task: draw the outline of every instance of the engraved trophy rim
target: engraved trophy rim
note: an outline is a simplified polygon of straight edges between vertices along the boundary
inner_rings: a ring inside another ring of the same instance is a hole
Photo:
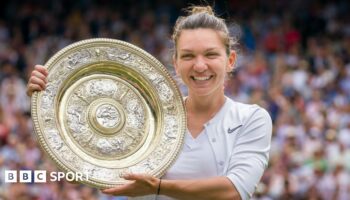
[[[34,92],[31,98],[31,111],[35,135],[41,147],[60,169],[66,172],[82,172],[85,176],[79,182],[98,188],[109,188],[129,182],[119,176],[126,172],[150,174],[160,178],[177,158],[181,150],[187,125],[185,107],[181,93],[175,81],[165,67],[153,56],[137,46],[124,41],[107,38],[93,38],[79,41],[66,46],[51,57],[44,66],[49,71],[47,87],[44,91]]]

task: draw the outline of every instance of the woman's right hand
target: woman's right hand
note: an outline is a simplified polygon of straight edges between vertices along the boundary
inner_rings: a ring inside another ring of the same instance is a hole
[[[33,71],[32,72],[27,85],[27,95],[30,96],[31,96],[34,91],[40,91],[45,89],[46,88],[48,72],[46,68],[44,66],[40,65],[36,65]]]

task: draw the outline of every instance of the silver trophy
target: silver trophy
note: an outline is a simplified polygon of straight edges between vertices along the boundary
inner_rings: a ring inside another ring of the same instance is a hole
[[[78,42],[66,47],[51,57],[45,65],[49,71],[47,87],[44,91],[34,93],[32,97],[32,115],[38,140],[42,148],[59,167],[66,172],[80,172],[85,175],[81,182],[97,188],[106,188],[127,183],[120,175],[127,172],[136,173],[146,173],[158,177],[162,176],[175,160],[183,144],[183,140],[186,128],[186,116],[181,94],[175,82],[162,64],[145,51],[131,44],[122,41],[110,39],[91,39]]]

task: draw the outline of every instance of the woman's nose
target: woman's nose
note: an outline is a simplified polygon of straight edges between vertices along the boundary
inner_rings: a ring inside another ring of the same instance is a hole
[[[202,57],[197,57],[196,59],[193,67],[195,71],[199,72],[203,72],[207,69],[207,65],[205,61]]]

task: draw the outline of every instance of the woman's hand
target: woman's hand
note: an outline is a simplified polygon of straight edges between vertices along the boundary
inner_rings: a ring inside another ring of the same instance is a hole
[[[34,69],[31,74],[31,76],[28,82],[27,87],[27,95],[30,96],[31,96],[34,91],[40,91],[45,89],[47,81],[48,72],[46,68],[44,66],[40,65],[36,65]]]
[[[128,197],[142,196],[152,194],[157,194],[160,179],[154,177],[150,175],[142,174],[126,174],[121,177],[132,182],[112,188],[102,190],[103,193],[111,195],[120,196],[130,196]]]

